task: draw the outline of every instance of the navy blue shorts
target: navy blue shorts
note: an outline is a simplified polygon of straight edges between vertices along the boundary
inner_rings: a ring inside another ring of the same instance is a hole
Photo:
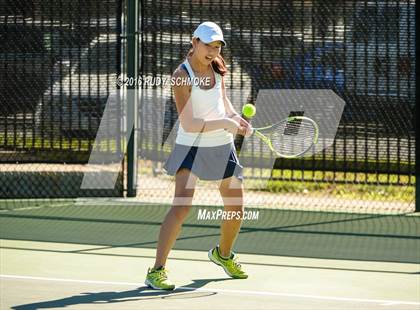
[[[224,145],[211,147],[201,147],[176,144],[164,167],[168,174],[174,176],[180,168],[184,168],[188,169],[201,180],[220,180],[234,176],[243,181],[243,166],[240,165],[235,149],[234,143]]]

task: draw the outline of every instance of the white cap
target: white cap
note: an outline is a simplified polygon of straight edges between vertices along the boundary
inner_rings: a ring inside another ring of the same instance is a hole
[[[193,34],[193,36],[198,38],[203,42],[207,44],[216,41],[221,41],[225,47],[226,43],[224,40],[222,31],[220,27],[216,24],[208,21],[209,22],[204,22],[199,25],[196,29]]]

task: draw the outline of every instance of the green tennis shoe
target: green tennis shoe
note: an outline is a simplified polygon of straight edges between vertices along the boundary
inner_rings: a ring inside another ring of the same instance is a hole
[[[161,267],[156,269],[154,268],[149,268],[148,271],[145,282],[146,285],[154,289],[163,290],[172,290],[176,287],[175,286],[169,279],[168,281],[167,270],[163,267]]]
[[[208,252],[208,256],[211,261],[220,266],[221,266],[228,275],[233,278],[240,279],[244,279],[248,278],[248,275],[241,269],[241,265],[237,262],[237,258],[236,254],[232,252],[231,257],[226,259],[222,257],[221,257],[217,246]]]

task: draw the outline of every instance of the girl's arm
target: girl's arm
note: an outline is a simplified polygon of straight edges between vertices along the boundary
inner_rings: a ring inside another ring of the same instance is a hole
[[[186,83],[182,83],[181,85],[174,85],[173,90],[177,109],[180,121],[183,129],[188,132],[205,132],[220,129],[228,130],[229,132],[236,133],[241,126],[237,121],[229,118],[225,118],[205,120],[200,118],[194,118],[190,97],[191,97],[191,85],[182,85]],[[173,75],[174,78],[188,79],[188,74],[182,69],[178,68]]]
[[[222,77],[222,91],[224,103],[226,114],[229,118],[232,118],[238,116],[240,117],[240,114],[236,111],[231,102],[228,98],[226,92],[224,80],[224,77]]]
[[[239,134],[246,136],[250,135],[252,130],[252,126],[243,118],[240,115],[235,109],[232,104],[228,97],[227,98],[226,90],[224,82],[224,77],[222,77],[222,91],[225,109],[227,117],[234,120],[240,124],[244,129],[242,132],[240,130]]]

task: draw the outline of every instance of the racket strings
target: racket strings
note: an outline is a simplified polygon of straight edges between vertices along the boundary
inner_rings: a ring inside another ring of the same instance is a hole
[[[288,156],[292,156],[306,152],[313,144],[316,133],[316,129],[312,123],[304,120],[295,120],[289,122],[285,121],[274,128],[270,135],[270,138],[273,149],[280,154]]]

